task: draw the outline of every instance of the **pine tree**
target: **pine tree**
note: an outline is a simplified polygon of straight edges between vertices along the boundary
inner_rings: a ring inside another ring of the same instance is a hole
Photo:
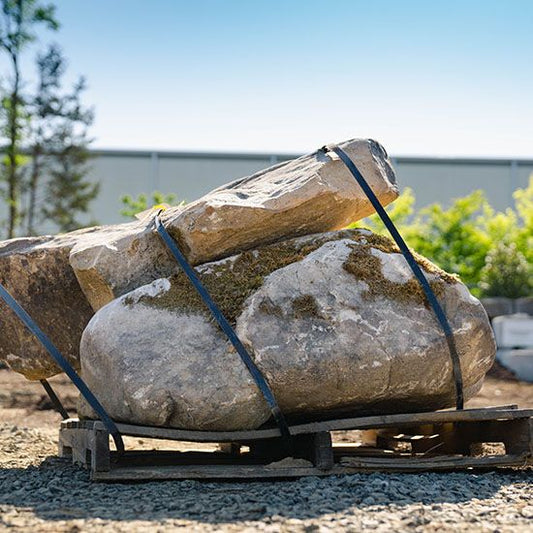
[[[31,157],[28,188],[28,203],[26,216],[27,222],[27,232],[30,236],[35,234],[35,224],[39,215],[38,194],[42,176],[46,171],[49,165],[49,159],[47,155],[51,150],[51,143],[53,136],[55,122],[62,116],[61,99],[58,93],[61,85],[61,78],[65,70],[64,60],[58,47],[52,45],[46,53],[37,56],[38,81],[37,91],[31,103],[31,112],[32,118],[30,132],[30,144],[29,153]]]
[[[58,225],[60,231],[71,231],[82,226],[76,217],[81,213],[87,213],[91,202],[99,193],[99,184],[90,182],[85,179],[89,169],[88,163],[90,158],[88,147],[91,141],[88,135],[87,128],[92,124],[94,117],[92,110],[83,109],[80,98],[86,86],[85,80],[81,78],[70,95],[61,98],[61,114],[54,124],[53,132],[49,140],[51,151],[48,176],[45,189],[45,198],[44,203],[40,211],[43,219],[51,221]]]
[[[88,212],[89,202],[97,196],[99,186],[83,181],[89,169],[87,164],[89,159],[88,147],[90,140],[87,135],[87,129],[93,123],[94,115],[92,109],[85,109],[81,102],[81,97],[86,85],[84,78],[80,78],[70,93],[62,93],[62,78],[66,69],[66,61],[59,48],[55,44],[37,58],[39,77],[38,89],[32,104],[31,170],[28,191],[27,229],[29,234],[34,234],[36,221],[48,220],[57,224],[62,232],[80,227],[77,217],[79,213]]]

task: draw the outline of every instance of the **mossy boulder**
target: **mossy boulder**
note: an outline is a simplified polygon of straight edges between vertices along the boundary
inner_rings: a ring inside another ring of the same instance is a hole
[[[327,417],[348,413],[355,414],[438,409],[454,405],[454,387],[451,361],[444,336],[402,255],[390,240],[361,229],[318,234],[280,242],[197,267],[197,272],[270,383],[283,411],[293,420]],[[82,375],[113,417],[127,422],[206,430],[254,429],[269,419],[269,411],[249,373],[181,272],[169,278],[160,279],[119,298],[98,311],[84,332],[81,347]],[[442,271],[425,259],[417,257],[451,322],[460,355],[467,399],[477,392],[496,352],[485,310],[456,277]],[[81,404],[80,415],[91,416],[86,406]]]

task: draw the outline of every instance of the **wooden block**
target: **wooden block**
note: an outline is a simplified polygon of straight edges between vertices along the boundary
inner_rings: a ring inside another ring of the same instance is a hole
[[[480,431],[483,438],[482,442],[502,442],[504,443],[507,454],[526,454],[533,458],[533,419],[528,418],[523,419],[509,420],[496,420],[485,423]]]
[[[332,468],[334,463],[334,457],[330,432],[320,432],[315,434],[297,436],[293,438],[294,446],[294,456],[300,458],[306,459],[312,462],[314,466],[322,470],[328,470]]]
[[[89,430],[89,440],[88,445],[91,452],[91,470],[94,472],[110,471],[110,457],[109,434],[107,431],[92,429],[94,430]]]
[[[241,445],[237,443],[220,443],[218,447],[221,452],[226,453],[233,456],[239,456],[241,452]]]
[[[329,432],[321,432],[314,435],[314,451],[313,464],[318,468],[322,470],[329,470],[333,468],[334,464],[334,458],[331,435]]]
[[[66,432],[66,428],[61,427],[59,436],[58,447],[58,453],[59,457],[72,459],[72,448],[69,441],[67,439],[65,434]]]

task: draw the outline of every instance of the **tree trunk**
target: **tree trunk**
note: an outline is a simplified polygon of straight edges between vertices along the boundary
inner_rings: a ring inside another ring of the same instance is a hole
[[[29,201],[27,217],[27,231],[28,235],[35,235],[35,230],[34,226],[36,207],[36,199],[37,187],[41,169],[41,155],[42,153],[40,145],[36,145],[33,150],[32,157],[32,168],[29,186]]]
[[[8,184],[9,217],[8,222],[8,239],[15,237],[15,229],[18,217],[18,190],[19,188],[17,166],[18,132],[19,127],[18,120],[19,96],[20,73],[19,72],[18,59],[14,51],[11,56],[14,70],[14,81],[13,90],[10,99],[10,107],[8,116],[9,138],[7,153],[9,163],[7,180]]]
[[[8,184],[9,217],[8,222],[8,239],[15,237],[15,229],[18,222],[19,210],[19,194],[20,185],[17,164],[18,166],[17,155],[18,150],[19,130],[20,126],[18,121],[19,109],[20,71],[18,61],[18,55],[20,48],[20,37],[22,28],[23,12],[22,0],[17,0],[17,9],[15,18],[16,22],[16,26],[14,33],[17,37],[9,50],[13,66],[14,81],[8,118],[9,144],[7,150],[9,165],[7,180]]]

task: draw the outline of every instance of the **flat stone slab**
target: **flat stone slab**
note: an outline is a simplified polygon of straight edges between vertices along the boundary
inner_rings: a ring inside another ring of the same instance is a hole
[[[374,212],[373,208],[363,192],[343,163],[333,154],[325,154],[321,150],[275,166],[223,186],[182,208],[170,208],[161,216],[166,228],[176,240],[191,263],[200,264],[285,238],[339,229]],[[158,278],[170,275],[176,268],[175,263],[164,247],[150,220],[146,220],[95,233],[93,239],[79,244],[71,251],[70,262],[85,294],[95,311],[117,297]],[[377,142],[366,139],[356,139],[339,144],[355,162],[382,203],[386,205],[398,197],[398,189],[393,169],[385,151]]]

